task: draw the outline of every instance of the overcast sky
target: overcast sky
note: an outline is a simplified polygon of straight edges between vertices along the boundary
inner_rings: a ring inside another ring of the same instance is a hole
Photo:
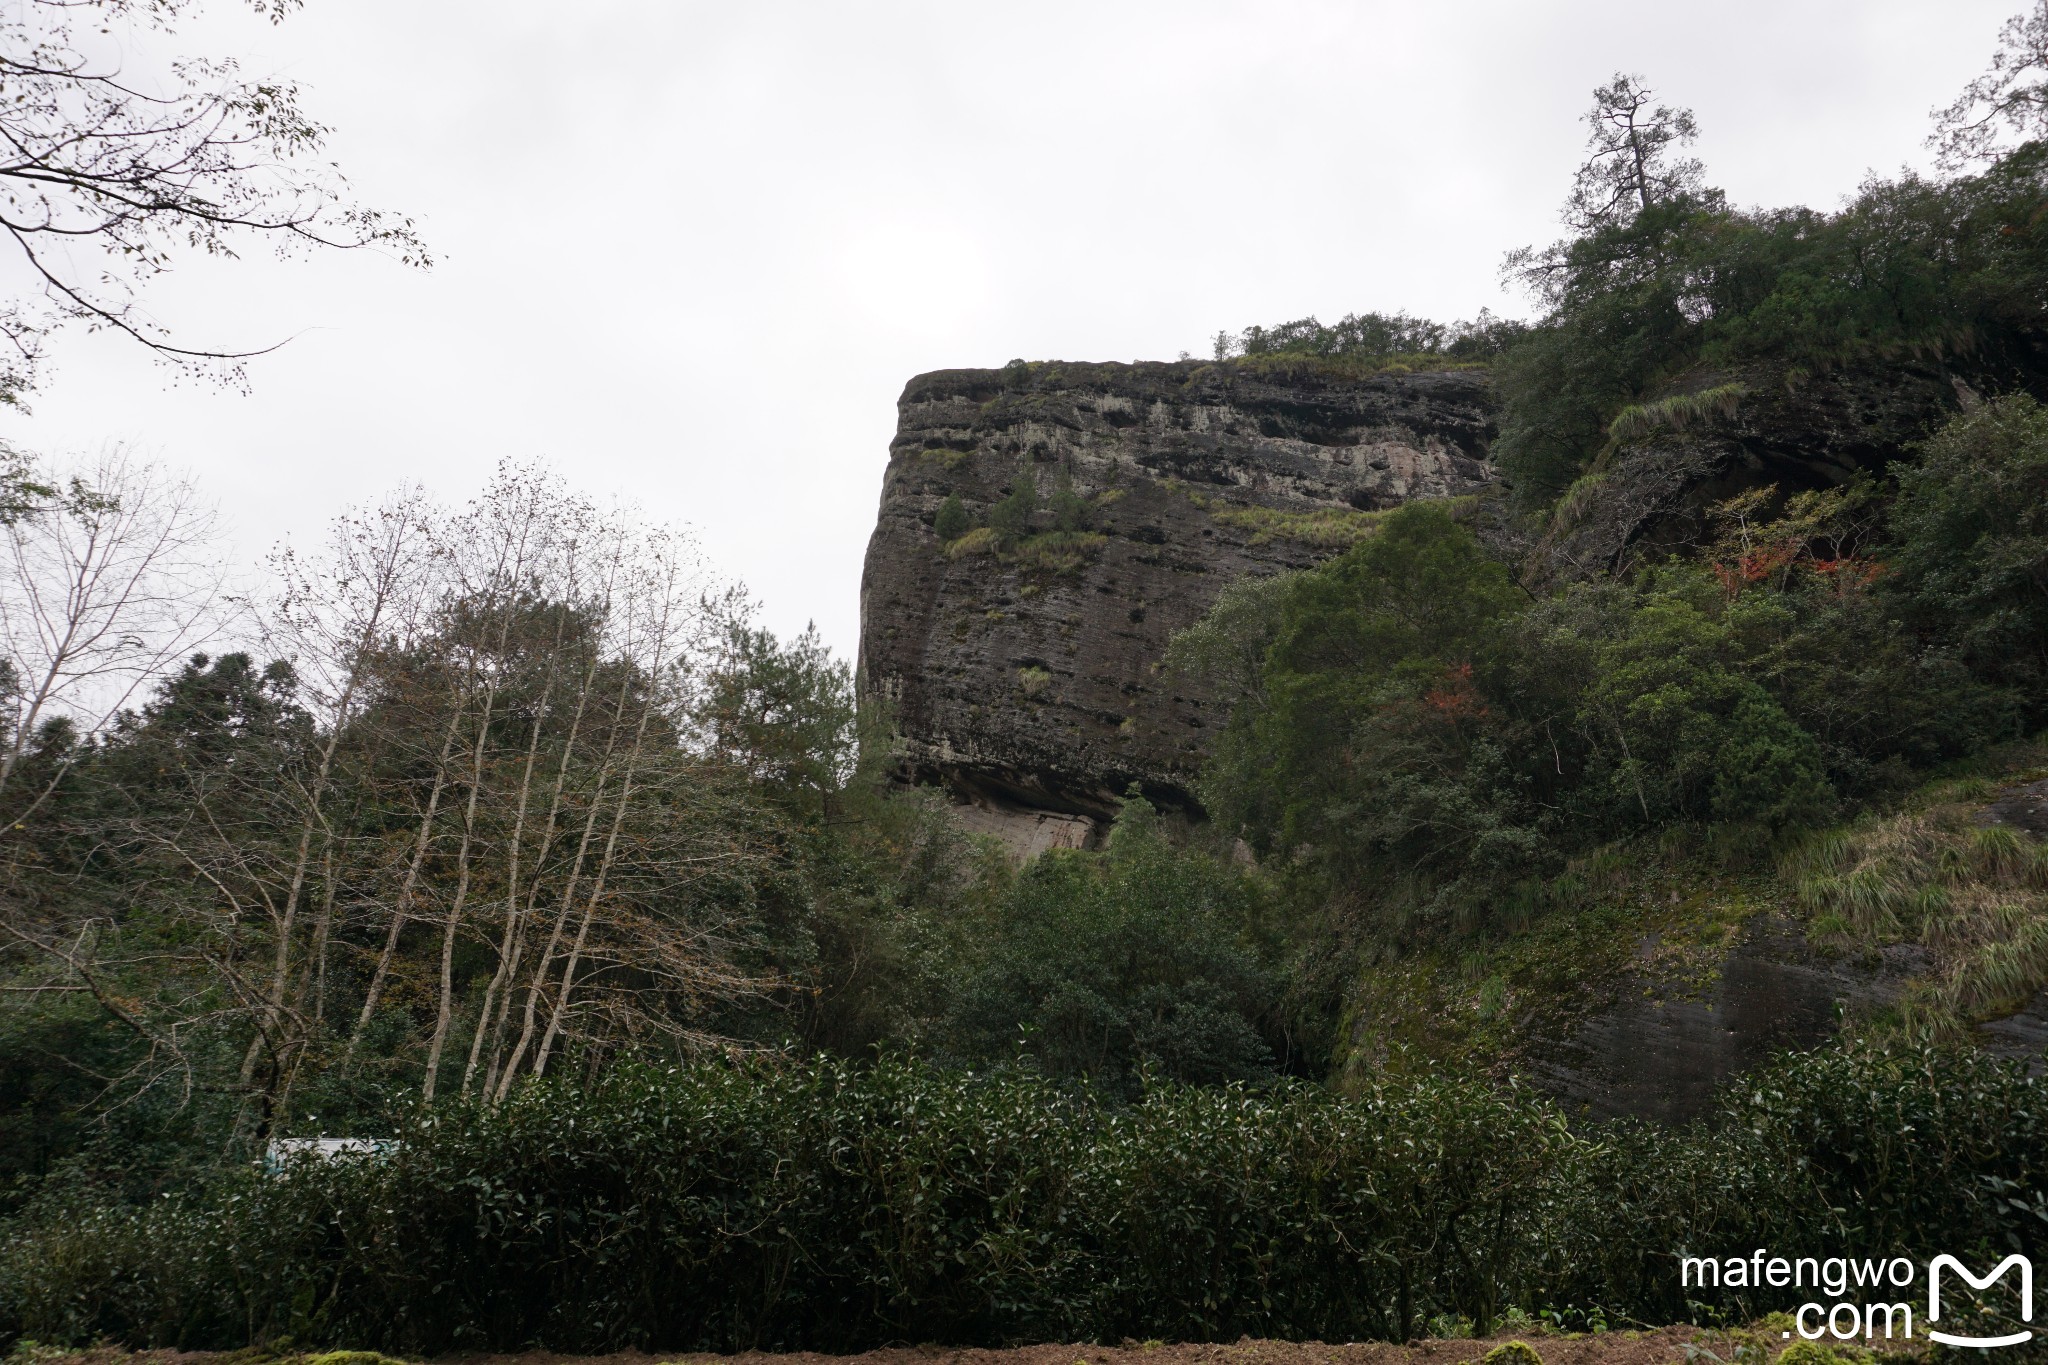
[[[1445,318],[1528,311],[1497,284],[1503,251],[1557,236],[1556,211],[1582,147],[1589,91],[1619,68],[1643,72],[1662,97],[1696,110],[1709,177],[1739,203],[1835,206],[1869,172],[1924,165],[1928,113],[1982,68],[2016,0],[1776,0],[1706,4],[1501,2],[981,3],[314,0],[278,28],[222,16],[157,48],[239,54],[246,70],[297,79],[363,200],[414,215],[440,262],[425,274],[368,254],[186,265],[146,299],[185,345],[291,344],[254,365],[249,396],[180,383],[118,339],[67,333],[31,416],[6,416],[0,436],[55,454],[121,441],[193,471],[219,501],[245,560],[406,479],[459,500],[504,456],[547,458],[590,493],[635,497],[657,518],[691,524],[722,571],[751,585],[776,630],[817,625],[849,657],[857,645],[859,576],[902,385],[921,370],[1029,359],[1169,359],[1220,329],[1373,308]]]

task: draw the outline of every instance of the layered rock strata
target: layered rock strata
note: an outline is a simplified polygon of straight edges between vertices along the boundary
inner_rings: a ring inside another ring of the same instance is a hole
[[[863,578],[860,676],[864,692],[893,705],[906,780],[942,784],[978,810],[979,825],[1033,847],[1084,844],[1134,783],[1159,806],[1192,808],[1191,780],[1228,705],[1160,667],[1170,637],[1198,619],[1232,580],[1302,568],[1338,552],[1368,530],[1373,514],[1407,500],[1476,494],[1491,483],[1492,398],[1484,370],[1388,371],[1306,360],[1281,363],[1025,364],[919,375],[906,387]]]

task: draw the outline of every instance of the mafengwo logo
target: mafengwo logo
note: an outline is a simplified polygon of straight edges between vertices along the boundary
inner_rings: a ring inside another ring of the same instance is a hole
[[[1834,1303],[1806,1302],[1793,1313],[1797,1335],[1810,1341],[1829,1335],[1838,1340],[1888,1338],[1915,1337],[1912,1303],[1850,1300],[1849,1290],[1910,1289],[1921,1277],[1910,1259],[1774,1257],[1761,1248],[1748,1258],[1681,1257],[1681,1281],[1684,1288],[1815,1288],[1835,1298]],[[2020,1321],[2033,1321],[2033,1272],[2030,1258],[2015,1252],[1980,1277],[1954,1255],[1939,1255],[1926,1265],[1926,1315],[1923,1334],[1930,1340],[1953,1347],[1987,1349],[2025,1344],[2035,1336],[2031,1328],[1995,1336],[1972,1336],[1940,1330],[1944,1273],[1978,1291],[1988,1290],[2015,1269]]]
[[[1928,1271],[1928,1304],[1929,1336],[1932,1340],[1949,1346],[1989,1348],[2023,1344],[2033,1337],[2031,1329],[1996,1337],[1983,1338],[1954,1335],[1933,1329],[1932,1324],[1940,1318],[1941,1273],[1945,1267],[1951,1269],[1973,1288],[1983,1291],[2013,1268],[2019,1269],[2021,1319],[2031,1323],[2033,1314],[2033,1277],[2030,1259],[2016,1252],[2003,1260],[1986,1276],[1979,1278],[1954,1257],[1946,1254],[1938,1256],[1930,1263]]]

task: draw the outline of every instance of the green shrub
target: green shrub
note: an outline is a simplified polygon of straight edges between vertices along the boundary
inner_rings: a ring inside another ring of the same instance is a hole
[[[1858,1365],[1869,1358],[1869,1353],[1833,1345],[1825,1345],[1816,1341],[1796,1340],[1777,1354],[1774,1365]]]
[[[1048,574],[1071,574],[1076,572],[1107,543],[1108,537],[1098,532],[1056,530],[1027,536],[1007,546],[1006,560],[1024,569]]]
[[[1063,467],[1047,503],[1053,522],[1053,529],[1057,532],[1071,534],[1086,532],[1090,529],[1091,509],[1087,500],[1074,489],[1071,472]]]
[[[1264,1080],[1273,1076],[1274,1048],[1261,1031],[1275,1013],[1281,984],[1246,943],[1257,905],[1255,886],[1240,870],[1174,848],[1141,797],[1127,801],[1106,855],[1053,850],[1026,867],[999,908],[977,962],[960,985],[946,1030],[955,1053],[981,1064],[1021,1054],[1054,1076],[1089,1078],[1113,1094],[1136,1095],[1143,1073],[1193,1084]]]
[[[942,542],[955,541],[973,527],[972,518],[957,493],[951,493],[941,504],[934,517],[933,528],[936,535]]]

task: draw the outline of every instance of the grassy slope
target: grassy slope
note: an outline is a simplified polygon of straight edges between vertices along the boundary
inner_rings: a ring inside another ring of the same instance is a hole
[[[1985,758],[1973,770],[1941,778],[1848,822],[1777,846],[1753,831],[1684,829],[1612,844],[1574,860],[1519,931],[1378,961],[1362,970],[1343,1035],[1361,1041],[1337,1062],[1338,1083],[1372,1069],[1461,1060],[1510,1069],[1534,1039],[1559,1037],[1633,988],[1667,1001],[1709,996],[1746,922],[1771,912],[1804,926],[1808,942],[1831,956],[1872,957],[1887,944],[1914,943],[1927,950],[1930,967],[1911,983],[1897,1007],[1850,1022],[1859,1032],[1908,1028],[1958,1036],[1980,1021],[2012,1013],[2048,983],[2048,843],[1980,820],[1987,803],[2003,790],[2048,776],[2048,745],[2038,741]]]

